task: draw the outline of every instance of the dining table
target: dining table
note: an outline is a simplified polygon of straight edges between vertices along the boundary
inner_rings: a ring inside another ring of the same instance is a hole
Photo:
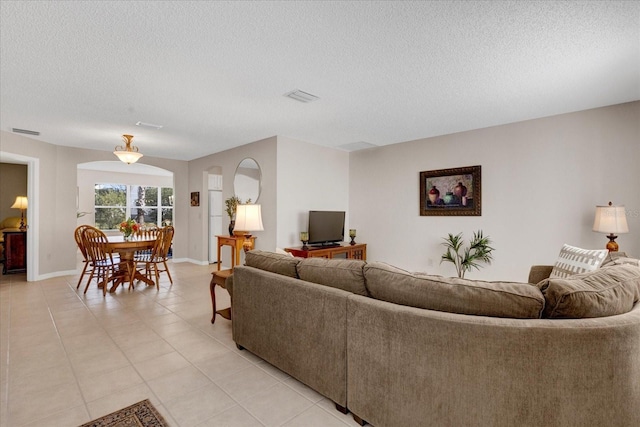
[[[150,286],[155,286],[155,282],[137,270],[134,259],[134,255],[136,251],[151,250],[155,244],[156,238],[154,237],[135,236],[130,239],[126,239],[121,235],[107,237],[109,249],[112,253],[118,253],[122,262],[127,264],[127,269],[116,272],[112,286],[108,292],[114,292],[120,284],[128,282],[132,285],[137,280],[142,281]],[[131,271],[134,274],[126,274]]]

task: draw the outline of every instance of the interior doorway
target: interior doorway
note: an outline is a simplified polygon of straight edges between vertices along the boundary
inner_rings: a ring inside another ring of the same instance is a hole
[[[26,211],[27,235],[27,268],[26,277],[27,281],[34,281],[38,280],[39,270],[39,249],[36,237],[39,232],[39,193],[37,184],[39,177],[39,159],[0,151],[0,163],[23,164],[27,166],[27,193],[28,207]]]

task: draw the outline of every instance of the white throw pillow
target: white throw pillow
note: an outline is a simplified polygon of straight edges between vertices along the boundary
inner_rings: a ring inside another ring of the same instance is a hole
[[[596,250],[591,250],[583,249],[564,244],[560,252],[557,260],[550,275],[550,278],[564,278],[572,275],[596,270],[600,267],[608,254],[608,249]]]
[[[286,255],[293,257],[293,254],[282,249],[277,247],[275,251],[276,253]]]

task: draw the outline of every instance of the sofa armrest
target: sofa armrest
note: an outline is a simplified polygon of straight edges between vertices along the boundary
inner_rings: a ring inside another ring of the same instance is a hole
[[[549,277],[554,266],[546,265],[535,265],[531,267],[529,274],[528,282],[532,284],[536,284],[545,279]]]

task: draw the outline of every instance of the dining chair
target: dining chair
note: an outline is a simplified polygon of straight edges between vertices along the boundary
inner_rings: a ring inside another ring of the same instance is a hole
[[[85,275],[88,271],[91,272],[93,271],[93,266],[90,258],[87,253],[82,237],[82,234],[87,227],[92,227],[88,225],[80,225],[75,229],[74,233],[74,237],[77,245],[83,257],[83,263],[84,265],[79,279],[77,285],[76,289],[78,289]]]
[[[141,227],[140,227],[136,233],[136,236],[142,238],[155,238],[159,232],[160,228],[154,225],[146,225],[146,224]]]
[[[94,274],[97,275],[98,283],[103,283],[103,295],[106,295],[108,283],[113,277],[115,272],[119,270],[120,264],[119,260],[115,260],[109,248],[107,237],[102,231],[89,225],[81,234],[83,243],[89,258],[93,267],[89,280],[84,290],[85,295]]]
[[[166,227],[159,229],[154,246],[150,254],[136,254],[134,257],[135,269],[137,270],[138,263],[145,263],[145,275],[151,279],[151,272],[154,272],[156,286],[159,291],[159,280],[161,272],[166,272],[171,284],[173,284],[172,278],[167,263],[168,256],[174,234],[174,226],[166,226]],[[163,270],[160,266],[160,265],[164,266]]]
[[[136,237],[142,239],[148,239],[157,238],[158,234],[161,229],[155,225],[152,224],[150,225],[145,224],[141,227],[140,227],[136,233]],[[140,257],[146,255],[151,255],[152,251],[151,249],[143,249],[135,252],[135,256],[139,256]]]

